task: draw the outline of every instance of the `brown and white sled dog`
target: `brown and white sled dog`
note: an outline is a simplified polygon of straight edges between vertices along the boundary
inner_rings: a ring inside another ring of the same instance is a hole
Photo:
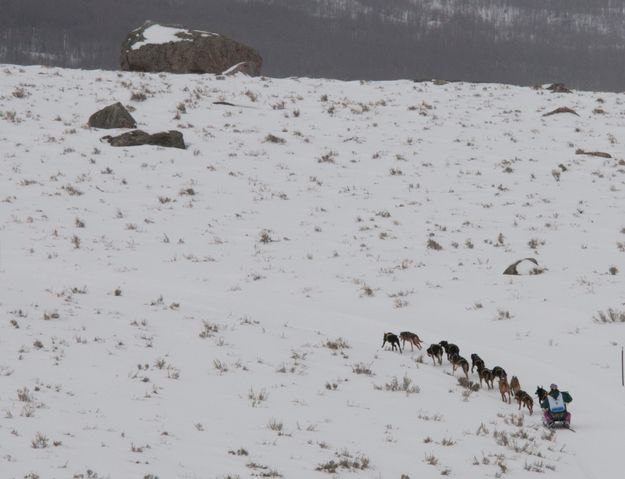
[[[411,344],[411,350],[414,350],[414,346],[417,346],[418,350],[422,349],[422,342],[416,333],[405,331],[400,333],[400,338],[402,341],[402,345],[405,350],[405,343],[408,342]]]
[[[511,403],[511,395],[510,386],[507,380],[507,376],[503,375],[505,376],[500,377],[499,380],[499,390],[503,401],[507,403]]]
[[[510,387],[512,392],[512,394],[516,396],[516,393],[521,390],[520,382],[516,376],[512,376],[510,383]]]
[[[468,373],[469,371],[469,364],[467,360],[459,355],[460,354],[453,354],[450,359],[451,362],[453,366],[452,375],[459,366],[463,371],[467,379],[469,379]]]

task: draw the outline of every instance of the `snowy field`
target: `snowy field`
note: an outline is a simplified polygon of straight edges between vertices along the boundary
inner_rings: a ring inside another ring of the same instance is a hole
[[[324,80],[141,74],[2,65],[0,69],[0,308],[0,477],[5,478],[296,478],[355,477],[386,479],[437,477],[575,478],[620,477],[625,439],[625,389],[621,385],[620,355],[625,339],[625,325],[596,321],[611,308],[618,314],[625,304],[625,96],[581,91],[570,94],[493,84],[388,82],[365,83]],[[459,384],[447,360],[435,367],[423,351],[381,349],[383,332],[416,332],[426,345],[446,339],[458,345],[464,358],[477,352],[489,367],[502,366],[530,393],[553,382],[572,394],[573,431],[546,431],[536,401],[534,414],[502,401],[498,389],[473,391]],[[140,128],[150,133],[176,128],[184,133],[187,150],[152,147],[114,148],[99,139],[112,132],[87,128],[89,115],[118,100],[131,107]],[[502,276],[505,267],[524,257],[535,257],[545,273],[531,276]],[[559,107],[573,108],[578,114],[542,115]],[[612,158],[575,153],[579,150],[609,153]]]

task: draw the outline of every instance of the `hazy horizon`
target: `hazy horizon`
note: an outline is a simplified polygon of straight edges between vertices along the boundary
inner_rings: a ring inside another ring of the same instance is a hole
[[[49,5],[36,0],[6,0],[0,20],[0,63],[41,64],[77,68],[119,69],[119,47],[125,35],[148,19],[218,32],[256,48],[264,58],[263,74],[276,77],[301,76],[372,80],[444,78],[450,80],[509,83],[523,85],[563,81],[574,88],[621,91],[625,81],[625,5],[612,0],[578,1],[552,0],[470,0],[463,2],[448,0],[431,1],[335,0],[143,0],[127,1],[61,0]]]

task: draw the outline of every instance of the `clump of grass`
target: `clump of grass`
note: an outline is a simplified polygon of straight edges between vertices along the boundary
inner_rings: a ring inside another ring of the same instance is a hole
[[[265,142],[273,143],[278,144],[285,144],[286,140],[280,137],[276,136],[272,134],[268,134],[265,138]]]
[[[422,420],[426,421],[430,421],[439,422],[443,420],[443,416],[439,414],[430,415],[422,413],[419,413],[417,417]]]
[[[196,192],[193,188],[189,187],[188,188],[184,188],[179,191],[179,195],[184,196],[195,196]]]
[[[283,431],[283,422],[276,419],[272,419],[268,422],[267,427],[271,430],[280,433]]]
[[[214,368],[221,374],[226,373],[228,370],[227,364],[220,361],[221,360],[215,359],[213,363]]]
[[[457,381],[459,385],[468,390],[473,392],[477,391],[481,388],[480,387],[479,383],[475,383],[471,381],[465,377],[459,377]]]
[[[262,229],[259,235],[259,242],[266,244],[274,241],[271,237],[270,235],[271,231],[266,229]]]
[[[74,196],[79,196],[83,194],[84,193],[73,186],[74,185],[69,184],[67,185],[62,187],[62,189],[66,191],[69,195]]]
[[[443,247],[435,240],[431,238],[429,238],[426,244],[426,245],[428,249],[432,249],[438,251],[443,249]]]
[[[412,380],[406,374],[402,379],[401,384],[396,376],[394,376],[390,383],[386,383],[384,387],[385,391],[404,392],[408,395],[411,394],[420,393],[421,391],[419,386],[415,384],[412,384]]]
[[[204,320],[203,321],[203,326],[201,331],[199,334],[200,338],[204,339],[210,337],[219,332],[219,326],[215,323],[209,323],[208,321]]]
[[[31,442],[31,447],[36,449],[43,448],[47,448],[49,444],[49,442],[48,438],[44,435],[42,433],[38,432],[34,439]]]
[[[361,362],[356,364],[352,366],[352,371],[356,374],[364,374],[370,376],[374,375],[373,371],[370,369],[369,365],[366,364]]]
[[[497,314],[495,318],[497,320],[508,320],[513,318],[513,316],[508,310],[498,309]]]
[[[370,461],[368,457],[362,454],[354,456],[346,450],[344,450],[339,453],[336,453],[337,458],[329,461],[327,463],[321,464],[316,467],[317,471],[325,472],[331,474],[335,474],[340,470],[350,471],[355,470],[364,470],[368,469],[370,465]]]
[[[489,430],[486,425],[482,422],[476,431],[476,435],[481,436],[486,436],[489,434]]]
[[[493,437],[494,437],[497,444],[501,446],[506,446],[507,448],[510,444],[510,439],[507,432],[505,431],[499,431],[495,430],[493,433]]]
[[[369,286],[365,284],[361,286],[362,296],[366,296],[370,297],[374,296],[374,290]]]
[[[255,392],[253,388],[250,388],[248,395],[248,399],[250,400],[252,407],[256,407],[263,403],[263,402],[267,401],[269,395],[268,395],[267,391],[263,388],[259,392]]]
[[[346,349],[350,348],[350,346],[343,338],[339,337],[333,340],[329,340],[324,343],[324,346],[332,350],[337,350]]]
[[[249,454],[247,450],[243,448],[240,448],[235,451],[234,450],[230,450],[229,449],[228,454],[240,456],[248,456]]]
[[[336,162],[335,160],[338,155],[335,151],[331,151],[327,153],[318,158],[318,163],[332,163],[332,164]]]
[[[147,100],[147,96],[144,92],[138,91],[136,91],[131,94],[131,101],[143,102],[143,101]]]
[[[594,321],[598,323],[625,323],[625,311],[610,308],[606,311],[601,311],[597,312],[595,316],[593,316]]]
[[[33,401],[33,398],[28,388],[24,387],[25,388],[18,389],[17,392],[17,396],[19,401],[29,403]]]

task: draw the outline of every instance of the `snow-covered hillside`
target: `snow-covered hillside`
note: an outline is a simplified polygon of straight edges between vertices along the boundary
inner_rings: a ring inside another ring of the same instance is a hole
[[[602,324],[593,318],[623,308],[625,228],[625,106],[622,95],[584,92],[569,94],[491,84],[365,83],[319,80],[93,72],[4,65],[0,69],[0,305],[0,476],[8,478],[300,478],[500,477],[617,478],[625,432],[620,364],[625,324]],[[472,391],[459,384],[447,360],[435,367],[423,351],[381,349],[383,332],[415,331],[427,345],[444,339],[457,344],[464,358],[478,352],[488,367],[503,366],[530,393],[553,382],[571,393],[574,432],[545,430],[537,403],[533,415],[501,401],[498,389]],[[99,139],[110,132],[86,128],[88,115],[118,100],[131,106],[141,129],[152,132],[179,128],[188,144],[187,150],[141,147],[114,149]],[[532,256],[546,271],[534,276],[503,276],[508,264]],[[609,153],[612,159],[575,153],[579,151]],[[560,106],[578,112],[545,116]]]

